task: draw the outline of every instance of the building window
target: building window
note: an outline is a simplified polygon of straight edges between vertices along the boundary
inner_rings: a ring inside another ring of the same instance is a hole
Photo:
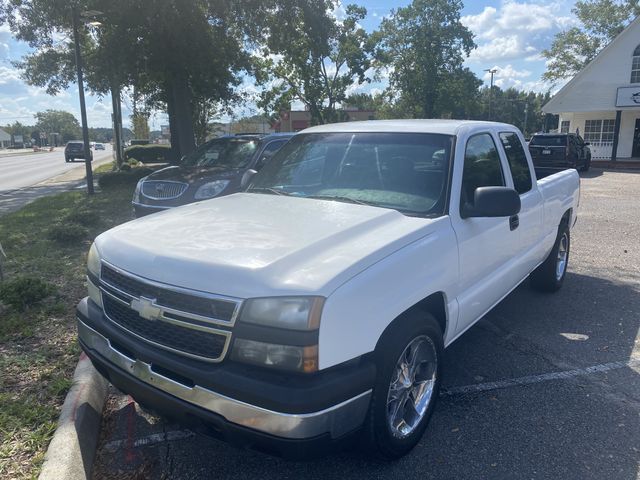
[[[615,119],[607,119],[603,120],[585,120],[584,140],[593,144],[606,143],[613,143],[615,124]]]
[[[631,83],[640,83],[640,45],[638,45],[634,51],[632,60],[631,79]]]
[[[563,121],[561,122],[560,133],[569,133],[570,123],[570,121]]]
[[[606,119],[608,120],[603,120],[602,125],[602,132],[601,143],[612,143],[614,139],[615,120],[611,119]]]

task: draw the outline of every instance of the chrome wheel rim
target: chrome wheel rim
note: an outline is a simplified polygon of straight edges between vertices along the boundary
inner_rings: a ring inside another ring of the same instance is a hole
[[[418,426],[425,416],[433,396],[437,373],[437,355],[435,346],[429,337],[422,335],[412,340],[406,347],[398,359],[392,376],[387,398],[387,422],[392,434],[397,437],[404,438],[411,434]]]
[[[559,280],[563,277],[567,265],[568,251],[568,237],[566,233],[564,233],[560,240],[559,245],[557,258],[556,269],[556,279]]]

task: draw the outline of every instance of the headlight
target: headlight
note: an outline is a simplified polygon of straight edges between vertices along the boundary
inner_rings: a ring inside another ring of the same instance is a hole
[[[314,330],[319,328],[321,312],[324,302],[324,297],[275,297],[271,298],[257,298],[247,300],[241,312],[240,321],[255,324],[292,330]]]
[[[310,373],[318,370],[318,349],[317,345],[309,346],[293,346],[274,344],[251,340],[243,339],[236,339],[234,345],[231,357],[234,360],[251,364],[282,369],[286,370]]]
[[[141,179],[140,179],[137,184],[133,194],[133,202],[138,203],[140,202],[140,194],[142,186],[142,183],[145,181],[146,177]]]
[[[92,244],[88,255],[87,268],[88,272],[87,279],[88,294],[92,301],[101,307],[102,307],[102,299],[98,284],[100,275],[101,263],[99,255],[95,244]]]
[[[89,251],[87,262],[87,268],[89,272],[99,279],[100,276],[101,266],[101,262],[99,254],[95,245],[95,243],[93,243]]]
[[[212,198],[218,195],[226,188],[229,183],[229,180],[216,180],[218,181],[209,182],[199,187],[195,194],[194,198],[197,200]]]

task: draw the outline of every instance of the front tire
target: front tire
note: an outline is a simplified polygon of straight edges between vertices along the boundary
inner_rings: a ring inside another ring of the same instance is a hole
[[[591,159],[590,157],[586,159],[584,164],[582,168],[579,170],[582,172],[588,172],[590,168],[591,163]]]
[[[365,441],[370,453],[390,460],[399,458],[411,451],[420,440],[427,426],[438,399],[441,379],[443,350],[443,335],[435,318],[429,314],[416,312],[398,321],[383,337],[376,351],[377,375],[364,431]]]
[[[544,292],[557,292],[561,287],[565,277],[568,264],[570,248],[570,233],[568,224],[563,221],[559,227],[556,241],[546,260],[532,272],[530,276],[532,287],[536,290]]]

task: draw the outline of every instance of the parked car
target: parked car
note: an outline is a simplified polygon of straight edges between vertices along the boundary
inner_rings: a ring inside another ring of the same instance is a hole
[[[82,141],[70,141],[66,144],[64,152],[65,156],[65,161],[68,162],[74,161],[76,159],[85,159],[84,144]],[[89,150],[89,157],[90,161],[93,161],[93,154],[91,150]]]
[[[292,137],[293,133],[281,134],[228,136],[214,139],[202,145],[193,153],[182,160],[179,166],[171,166],[160,170],[140,180],[134,192],[132,203],[137,217],[198,201],[237,192],[243,187],[242,179],[246,177],[247,172],[260,170],[267,160]]]
[[[442,120],[358,121],[312,127],[295,136],[250,181],[247,191],[161,213],[121,225],[98,236],[88,255],[88,296],[77,308],[79,342],[99,372],[145,407],[240,445],[282,455],[312,456],[357,436],[378,456],[397,459],[419,442],[438,399],[446,348],[529,276],[534,288],[552,293],[562,286],[568,266],[571,230],[577,218],[580,179],[574,169],[558,172],[538,182],[520,131],[508,124]]]
[[[100,143],[95,143],[94,149],[97,151],[98,150],[105,150],[105,148],[104,144]]]
[[[555,169],[553,170],[572,168],[580,169],[580,171],[588,171],[591,163],[591,152],[589,146],[589,142],[585,142],[579,135],[571,133],[557,134],[559,133],[542,133],[533,135],[529,143],[529,150],[536,168]]]

